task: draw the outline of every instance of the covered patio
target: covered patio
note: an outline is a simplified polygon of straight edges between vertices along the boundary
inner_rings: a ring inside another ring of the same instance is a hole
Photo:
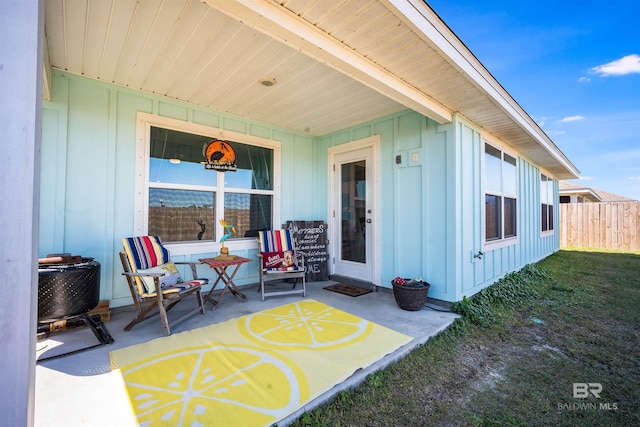
[[[206,239],[172,242],[171,255],[186,261],[218,255],[222,228],[217,221],[234,206],[236,192],[246,199],[271,200],[261,212],[269,223],[252,230],[273,228],[290,220],[322,220],[329,226],[333,254],[350,254],[351,242],[366,243],[364,262],[338,261],[329,274],[362,280],[386,289],[354,299],[322,290],[322,283],[312,283],[307,296],[412,336],[413,341],[378,363],[390,363],[450,324],[454,315],[428,309],[407,313],[397,308],[389,289],[392,277],[423,277],[431,283],[430,297],[450,303],[472,295],[507,273],[558,250],[558,232],[539,233],[541,205],[541,177],[548,194],[557,195],[557,179],[575,178],[579,171],[426,3],[418,0],[313,1],[237,0],[172,1],[12,0],[0,20],[6,42],[0,48],[0,84],[4,97],[2,120],[7,167],[0,174],[3,198],[0,215],[5,230],[1,268],[7,286],[0,317],[6,374],[0,392],[6,425],[125,425],[132,420],[114,373],[110,373],[108,351],[163,336],[158,322],[149,321],[124,334],[121,327],[132,318],[118,260],[122,237],[149,234],[151,191],[205,192],[211,201]],[[94,258],[102,264],[100,300],[109,300],[114,313],[107,327],[116,341],[110,346],[36,365],[37,258],[66,252]],[[160,182],[149,174],[150,164],[158,159],[170,164],[199,165],[200,155],[181,159],[177,143],[160,156],[152,148],[151,128],[233,141],[248,150],[265,149],[266,167],[246,167],[247,173],[267,171],[259,184],[228,185],[221,176],[205,182]],[[485,237],[485,203],[483,167],[486,146],[511,166],[517,161],[518,197],[517,221],[520,231],[492,245]],[[227,297],[217,309],[177,326],[175,334],[294,301],[293,296],[261,302],[253,290],[246,305]],[[230,251],[239,256],[253,259],[258,243],[247,235],[229,242]],[[341,169],[368,172],[352,176],[353,189],[342,190]],[[255,267],[237,281],[241,286],[254,283],[258,273]],[[339,238],[345,224],[356,229],[359,240]],[[206,225],[199,218],[188,222],[197,235]],[[368,373],[360,370],[349,380],[354,384]]]
[[[110,322],[104,323],[115,340],[113,344],[38,363],[36,367],[35,402],[35,425],[48,427],[89,425],[93,427],[138,425],[133,414],[119,371],[112,371],[108,352],[164,336],[158,317],[152,318],[136,326],[129,332],[124,332],[123,327],[135,316],[130,306],[112,309]],[[367,368],[354,372],[352,376],[279,422],[280,427],[286,425],[299,417],[304,411],[308,411],[332,398],[339,392],[359,384],[370,374],[396,361],[449,326],[457,316],[453,313],[426,307],[418,311],[403,311],[396,305],[393,295],[388,289],[380,289],[356,298],[322,289],[335,281],[307,283],[307,298],[321,302],[412,337],[410,342]],[[208,303],[206,315],[196,315],[175,326],[174,334],[180,333],[301,300],[299,296],[272,297],[262,302],[254,285],[241,288],[248,298],[246,304],[228,293],[214,311]],[[48,357],[56,351],[65,352],[98,342],[88,327],[52,334],[48,340],[39,342],[38,357]]]

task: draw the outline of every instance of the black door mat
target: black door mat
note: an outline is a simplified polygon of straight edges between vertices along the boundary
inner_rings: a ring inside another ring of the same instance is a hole
[[[372,290],[359,287],[351,285],[340,283],[324,287],[323,289],[347,295],[353,297],[360,296],[372,292]]]

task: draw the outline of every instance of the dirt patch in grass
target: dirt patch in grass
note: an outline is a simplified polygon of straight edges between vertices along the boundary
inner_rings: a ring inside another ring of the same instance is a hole
[[[640,373],[638,366],[640,355],[640,255],[562,251],[535,266],[533,270],[522,272],[478,298],[478,308],[470,302],[464,309],[474,321],[462,321],[414,351],[403,360],[373,375],[360,387],[340,394],[337,399],[300,418],[294,426],[546,426],[551,425],[640,426]],[[591,390],[596,391],[601,386],[599,397],[575,398],[574,383],[592,383]]]

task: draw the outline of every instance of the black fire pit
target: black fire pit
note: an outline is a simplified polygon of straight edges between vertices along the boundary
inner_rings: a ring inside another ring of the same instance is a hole
[[[69,264],[50,264],[45,267],[40,266],[39,271],[38,296],[38,322],[47,322],[61,320],[87,313],[99,304],[100,278],[100,264],[92,258],[81,258],[81,261]]]
[[[102,345],[110,344],[114,341],[104,325],[98,316],[91,316],[87,314],[99,304],[100,280],[100,263],[91,258],[61,254],[59,255],[50,255],[40,260],[39,266],[38,299],[38,332],[47,335],[56,329],[57,324],[70,325],[85,324],[90,327],[100,343],[93,346],[51,357],[59,357]]]

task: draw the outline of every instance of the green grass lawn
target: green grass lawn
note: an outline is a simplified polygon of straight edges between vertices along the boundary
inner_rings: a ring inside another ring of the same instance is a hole
[[[403,360],[371,376],[358,388],[339,394],[335,400],[301,417],[293,426],[636,426],[640,426],[640,253],[587,252],[563,250],[534,265],[512,274],[470,299],[456,304],[453,309],[463,315],[449,329],[415,350]]]

